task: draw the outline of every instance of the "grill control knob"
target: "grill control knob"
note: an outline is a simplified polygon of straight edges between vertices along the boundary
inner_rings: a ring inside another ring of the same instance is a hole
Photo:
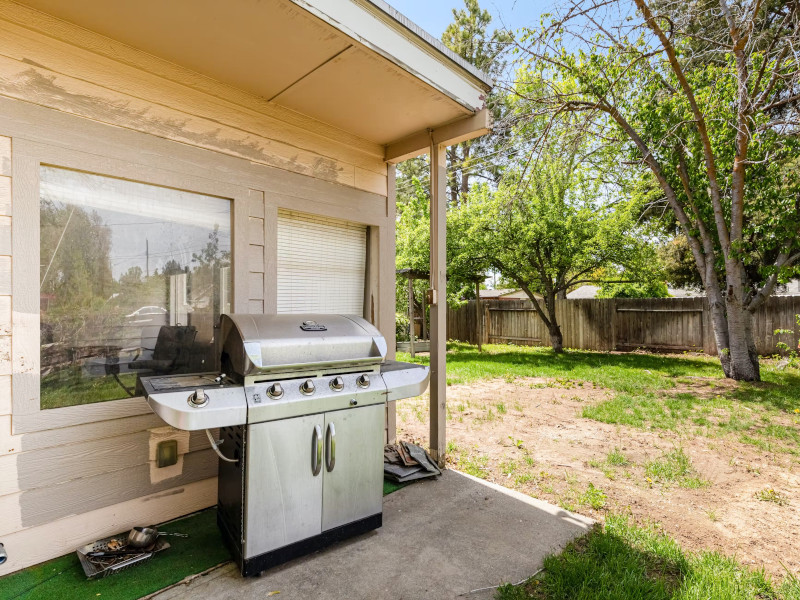
[[[199,408],[204,406],[209,403],[209,399],[202,388],[197,388],[193,394],[191,394],[187,400],[189,405],[194,408]]]
[[[267,393],[270,398],[274,400],[280,399],[284,393],[282,386],[278,383],[274,383],[267,389]]]
[[[330,381],[330,388],[335,391],[342,391],[344,387],[344,381],[342,377],[338,376]]]
[[[310,395],[314,393],[315,389],[314,383],[310,378],[300,385],[300,390],[302,394],[306,395]]]
[[[365,374],[361,374],[357,379],[356,382],[359,387],[364,388],[368,388],[370,385],[370,380],[369,375]]]

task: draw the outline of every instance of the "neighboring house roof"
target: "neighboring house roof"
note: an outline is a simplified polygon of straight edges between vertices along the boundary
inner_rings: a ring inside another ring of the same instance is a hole
[[[522,290],[516,289],[482,289],[480,292],[480,299],[498,299],[503,298],[514,299],[527,298],[527,295]]]
[[[588,299],[595,298],[600,289],[600,286],[588,285],[583,285],[568,293],[567,295],[567,299]],[[687,288],[668,288],[668,293],[670,297],[682,298],[689,297],[697,297],[705,295],[700,291]]]
[[[586,299],[595,298],[597,293],[600,289],[599,286],[588,285],[584,285],[577,288],[570,292],[566,295],[567,299]]]
[[[495,299],[504,293],[509,292],[514,290],[500,289],[480,289],[480,299]]]
[[[778,286],[775,291],[773,295],[779,296],[800,295],[800,279],[796,279],[786,283],[788,284]]]
[[[705,296],[703,291],[690,288],[674,288],[668,287],[668,293],[670,297],[680,298],[697,297]]]

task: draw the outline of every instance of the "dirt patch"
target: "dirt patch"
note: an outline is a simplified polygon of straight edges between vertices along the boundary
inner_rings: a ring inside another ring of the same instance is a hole
[[[690,393],[701,399],[707,399],[718,395],[725,392],[735,390],[739,382],[733,380],[707,377],[695,377],[681,376],[676,382],[675,387],[672,391],[673,394],[686,393]]]
[[[716,550],[736,557],[741,564],[763,568],[777,577],[800,572],[800,464],[796,456],[772,453],[739,442],[733,437],[696,437],[665,430],[646,430],[602,423],[581,417],[582,408],[612,397],[612,392],[585,384],[523,377],[512,381],[498,379],[448,387],[448,465],[600,520],[607,512],[628,513],[640,522],[655,521],[686,550]],[[428,397],[398,402],[398,438],[428,445]],[[692,475],[669,482],[649,476],[651,463],[680,448],[691,459]],[[755,495],[771,489],[787,504],[758,500]],[[703,391],[702,381],[685,383],[677,391]]]

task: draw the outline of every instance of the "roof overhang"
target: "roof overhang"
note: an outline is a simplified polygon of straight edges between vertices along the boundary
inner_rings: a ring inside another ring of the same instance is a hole
[[[442,45],[381,0],[238,0],[234,2],[207,0],[17,0],[23,4],[273,102],[386,148],[386,159],[392,163],[426,151],[432,140],[445,144],[484,134],[490,125],[484,102],[492,80]]]

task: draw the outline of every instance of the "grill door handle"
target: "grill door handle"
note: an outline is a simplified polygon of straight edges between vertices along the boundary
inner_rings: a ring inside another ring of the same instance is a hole
[[[336,439],[335,441],[335,428],[332,422],[327,427],[325,443],[326,449],[326,469],[329,473],[334,469],[335,465]]]
[[[312,459],[311,463],[313,476],[318,476],[321,470],[322,465],[323,443],[321,426],[316,425],[312,435]]]

